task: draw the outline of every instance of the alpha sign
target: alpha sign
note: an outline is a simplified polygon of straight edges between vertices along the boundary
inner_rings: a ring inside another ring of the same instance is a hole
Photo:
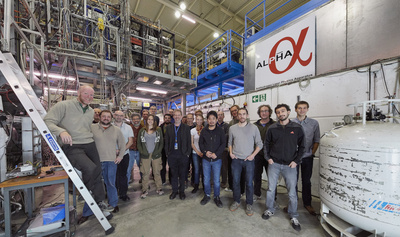
[[[255,45],[255,87],[257,89],[284,81],[291,81],[296,79],[307,78],[315,75],[315,16],[310,16],[280,32],[260,42]]]

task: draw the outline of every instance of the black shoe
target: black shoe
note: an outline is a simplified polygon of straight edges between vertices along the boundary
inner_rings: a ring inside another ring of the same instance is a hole
[[[124,195],[120,197],[121,200],[126,201],[130,200],[129,196],[125,195]]]
[[[176,198],[177,194],[177,192],[172,192],[170,196],[169,197],[170,200],[172,200]]]
[[[180,192],[179,194],[179,198],[182,200],[185,200],[186,196],[184,192]]]
[[[210,200],[211,199],[210,196],[204,195],[204,196],[200,203],[202,205],[206,205]]]
[[[222,208],[223,206],[222,202],[221,201],[219,196],[215,196],[217,197],[214,197],[214,201],[217,206],[217,207]]]
[[[119,211],[119,207],[117,206],[115,206],[113,211],[111,212],[114,213],[118,213]]]
[[[199,190],[199,186],[200,185],[196,184],[194,185],[194,189],[190,192],[195,193]]]
[[[90,216],[84,216],[80,217],[77,223],[79,225],[83,224],[85,222],[89,219]]]

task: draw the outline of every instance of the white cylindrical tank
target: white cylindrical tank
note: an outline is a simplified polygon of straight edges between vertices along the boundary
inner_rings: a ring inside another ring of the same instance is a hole
[[[320,141],[320,194],[321,202],[329,208],[336,216],[353,225],[376,234],[387,236],[400,236],[400,124],[377,122],[368,122],[364,125],[360,123],[345,126],[327,133]]]

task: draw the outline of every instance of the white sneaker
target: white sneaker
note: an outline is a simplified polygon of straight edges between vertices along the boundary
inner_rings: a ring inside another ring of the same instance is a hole
[[[300,231],[301,229],[300,223],[299,222],[297,218],[293,218],[289,221],[291,221],[292,226],[296,231]]]
[[[223,189],[228,192],[232,192],[232,189],[231,189],[227,187],[228,188]]]

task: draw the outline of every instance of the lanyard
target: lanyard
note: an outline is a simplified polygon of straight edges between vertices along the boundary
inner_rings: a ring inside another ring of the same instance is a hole
[[[175,136],[175,143],[177,143],[178,133],[179,129],[181,125],[181,123],[178,127],[177,129],[175,125],[174,124]]]

